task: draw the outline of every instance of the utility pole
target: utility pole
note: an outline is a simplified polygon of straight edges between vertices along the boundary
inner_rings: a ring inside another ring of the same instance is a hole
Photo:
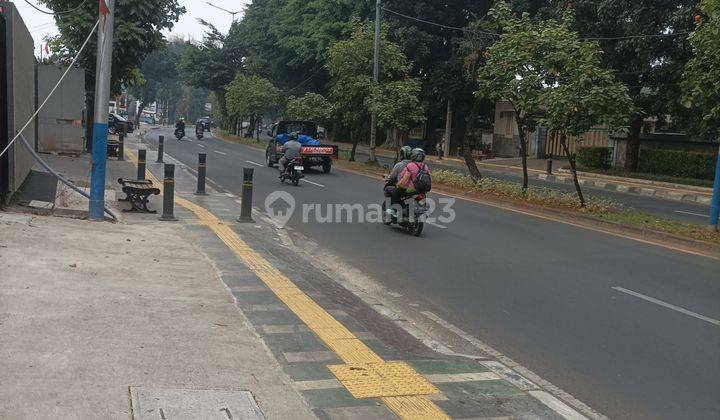
[[[450,153],[450,148],[452,129],[452,121],[453,117],[452,104],[452,99],[448,99],[447,104],[446,122],[445,135],[445,140],[443,153],[445,157],[449,157]]]
[[[89,220],[100,221],[104,220],[105,179],[106,171],[108,120],[111,76],[114,18],[114,0],[100,0],[99,15],[100,23],[98,29],[96,67],[96,77],[94,111],[91,186],[90,191]]]
[[[718,155],[716,165],[716,170],[714,183],[713,194],[711,204],[711,209],[710,224],[715,226],[715,230],[719,230],[720,226],[719,224],[720,214],[720,147],[719,145]]]
[[[375,29],[374,52],[373,81],[376,88],[379,84],[379,66],[380,46],[381,24],[381,0],[376,0],[376,14]],[[371,116],[370,150],[369,161],[374,162],[376,161],[376,156],[375,151],[376,147],[377,125],[377,116],[374,111]]]

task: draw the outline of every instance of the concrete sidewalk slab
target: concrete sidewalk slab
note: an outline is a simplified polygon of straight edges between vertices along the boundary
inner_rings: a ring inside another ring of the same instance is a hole
[[[132,418],[129,386],[165,389],[251,391],[267,418],[314,418],[312,413],[245,317],[237,308],[213,266],[184,236],[182,225],[160,223],[157,219],[127,224],[92,223],[80,220],[7,214],[0,216],[0,369],[3,377],[0,387],[0,419]]]

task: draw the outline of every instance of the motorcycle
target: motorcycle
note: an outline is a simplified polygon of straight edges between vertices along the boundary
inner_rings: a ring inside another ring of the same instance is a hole
[[[402,201],[402,210],[400,214],[388,214],[387,209],[390,201],[387,197],[382,206],[383,223],[388,226],[393,225],[397,225],[403,228],[409,233],[416,237],[421,235],[424,228],[424,215],[428,212],[429,208],[427,204],[425,194],[416,194],[404,198]]]
[[[304,169],[303,162],[303,158],[297,157],[291,161],[286,164],[285,172],[281,174],[280,179],[283,183],[287,180],[291,181],[292,185],[298,186],[300,179],[305,178],[303,173]]]
[[[204,130],[202,126],[198,126],[197,128],[196,126],[196,131],[195,133],[198,140],[202,140],[204,137]]]
[[[185,138],[185,130],[181,128],[177,128],[175,131],[175,136],[179,142],[184,136]]]

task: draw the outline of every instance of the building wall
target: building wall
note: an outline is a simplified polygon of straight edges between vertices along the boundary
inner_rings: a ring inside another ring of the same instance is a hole
[[[32,116],[36,108],[36,103],[34,41],[28,29],[14,5],[8,2],[0,2],[0,7],[3,7],[7,21],[6,30],[6,52],[7,74],[8,122],[8,136],[11,140]],[[18,190],[29,173],[34,163],[32,156],[18,140],[9,151],[10,169],[8,191],[12,194]],[[36,137],[35,123],[31,123],[23,132],[24,136],[32,147],[35,143]]]
[[[38,152],[79,153],[84,152],[84,129],[82,125],[83,111],[85,104],[85,78],[84,69],[75,68],[70,70],[63,82],[41,111],[38,117],[38,137],[37,148]],[[45,99],[67,68],[54,65],[37,65],[37,80],[38,100],[41,101]]]

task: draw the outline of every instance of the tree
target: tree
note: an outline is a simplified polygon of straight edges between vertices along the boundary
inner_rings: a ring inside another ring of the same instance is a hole
[[[634,109],[627,88],[616,80],[613,72],[601,66],[601,50],[596,42],[580,41],[576,32],[570,30],[575,14],[568,8],[560,25],[549,34],[554,45],[549,43],[549,39],[542,38],[545,51],[545,59],[542,65],[551,76],[547,79],[542,100],[546,116],[541,121],[549,130],[559,134],[561,144],[570,165],[575,187],[582,207],[586,204],[577,176],[575,156],[571,154],[566,141],[568,135],[579,136],[596,126],[602,124],[610,128],[623,126]]]
[[[696,30],[690,37],[690,42],[693,48],[694,56],[686,64],[682,83],[683,93],[683,104],[687,107],[692,109],[702,116],[701,133],[720,136],[720,0],[702,0],[699,5],[703,15],[696,15]]]
[[[480,72],[478,95],[498,100],[507,100],[513,105],[519,135],[524,177],[523,187],[527,189],[527,134],[543,123],[560,134],[561,141],[572,169],[578,195],[583,206],[585,202],[577,179],[574,158],[570,153],[565,141],[567,135],[579,135],[599,124],[618,125],[626,121],[626,114],[633,110],[627,88],[615,81],[613,72],[601,66],[601,52],[596,42],[581,41],[573,28],[574,14],[571,8],[566,9],[561,20],[551,19],[533,22],[527,12],[517,17],[506,3],[498,2],[492,12],[501,29],[500,39],[484,53],[486,61]]]
[[[416,79],[407,78],[386,83],[373,89],[372,95],[366,98],[365,106],[372,112],[376,113],[379,127],[387,129],[391,132],[400,134],[393,137],[393,146],[397,154],[407,136],[408,131],[425,119],[424,109],[418,97],[421,90],[421,83]]]
[[[571,3],[576,12],[575,26],[582,37],[597,38],[603,52],[603,65],[615,71],[617,79],[627,86],[635,107],[635,112],[631,117],[628,131],[625,167],[626,171],[636,171],[640,146],[640,135],[644,127],[644,118],[657,116],[661,125],[668,115],[680,115],[683,111],[680,83],[685,63],[690,59],[692,51],[686,35],[693,29],[693,16],[698,0],[632,0],[576,0]],[[548,13],[555,13],[564,2],[557,2]]]
[[[169,46],[174,43],[170,43],[165,45],[161,48],[149,54],[140,68],[143,81],[130,88],[130,93],[138,99],[140,103],[135,119],[135,127],[139,126],[140,117],[146,105],[157,101],[164,92],[164,88],[168,87],[178,82],[178,73],[177,69],[178,61],[178,57],[174,54],[175,50]]]
[[[131,86],[142,80],[138,68],[148,54],[162,47],[166,43],[161,31],[171,29],[185,11],[178,0],[125,0],[116,4],[112,67],[112,92],[119,93],[122,85]],[[72,57],[76,54],[98,18],[99,2],[85,1],[79,6],[77,0],[40,0],[55,12],[55,21],[61,34],[53,41],[54,48],[65,52]],[[92,139],[92,117],[94,113],[94,95],[96,51],[96,37],[92,37],[79,61],[81,66],[85,69],[86,93],[86,104],[88,119],[86,137]],[[78,9],[72,13],[61,13],[72,9]]]
[[[251,123],[250,126],[255,128],[258,118],[265,112],[269,110],[277,104],[279,96],[278,89],[268,80],[258,76],[246,76],[242,74],[238,74],[232,82],[226,86],[227,96],[227,109],[229,114],[242,121],[244,117],[249,117]]]
[[[350,39],[337,42],[328,48],[328,60],[326,65],[331,77],[330,99],[336,111],[339,122],[349,130],[353,145],[350,156],[350,160],[354,160],[360,133],[363,127],[368,126],[370,114],[366,102],[373,92],[374,86],[371,77],[372,73],[374,42],[373,27],[360,25],[355,31]],[[405,78],[409,69],[409,63],[398,45],[387,40],[387,28],[382,31],[382,46],[380,58],[381,79],[383,83]]]
[[[333,108],[329,101],[322,95],[308,91],[303,97],[297,97],[291,96],[288,100],[286,107],[286,117],[292,119],[313,121],[323,125],[330,123],[333,115]]]
[[[221,117],[220,124],[224,126],[228,125],[226,110],[225,86],[232,82],[237,72],[243,70],[243,52],[234,41],[239,35],[239,28],[237,23],[232,24],[229,34],[225,35],[221,33],[212,25],[206,22],[201,22],[208,28],[204,37],[203,42],[199,45],[190,45],[181,60],[179,68],[185,82],[191,86],[206,89],[214,93],[217,101],[217,110]]]

